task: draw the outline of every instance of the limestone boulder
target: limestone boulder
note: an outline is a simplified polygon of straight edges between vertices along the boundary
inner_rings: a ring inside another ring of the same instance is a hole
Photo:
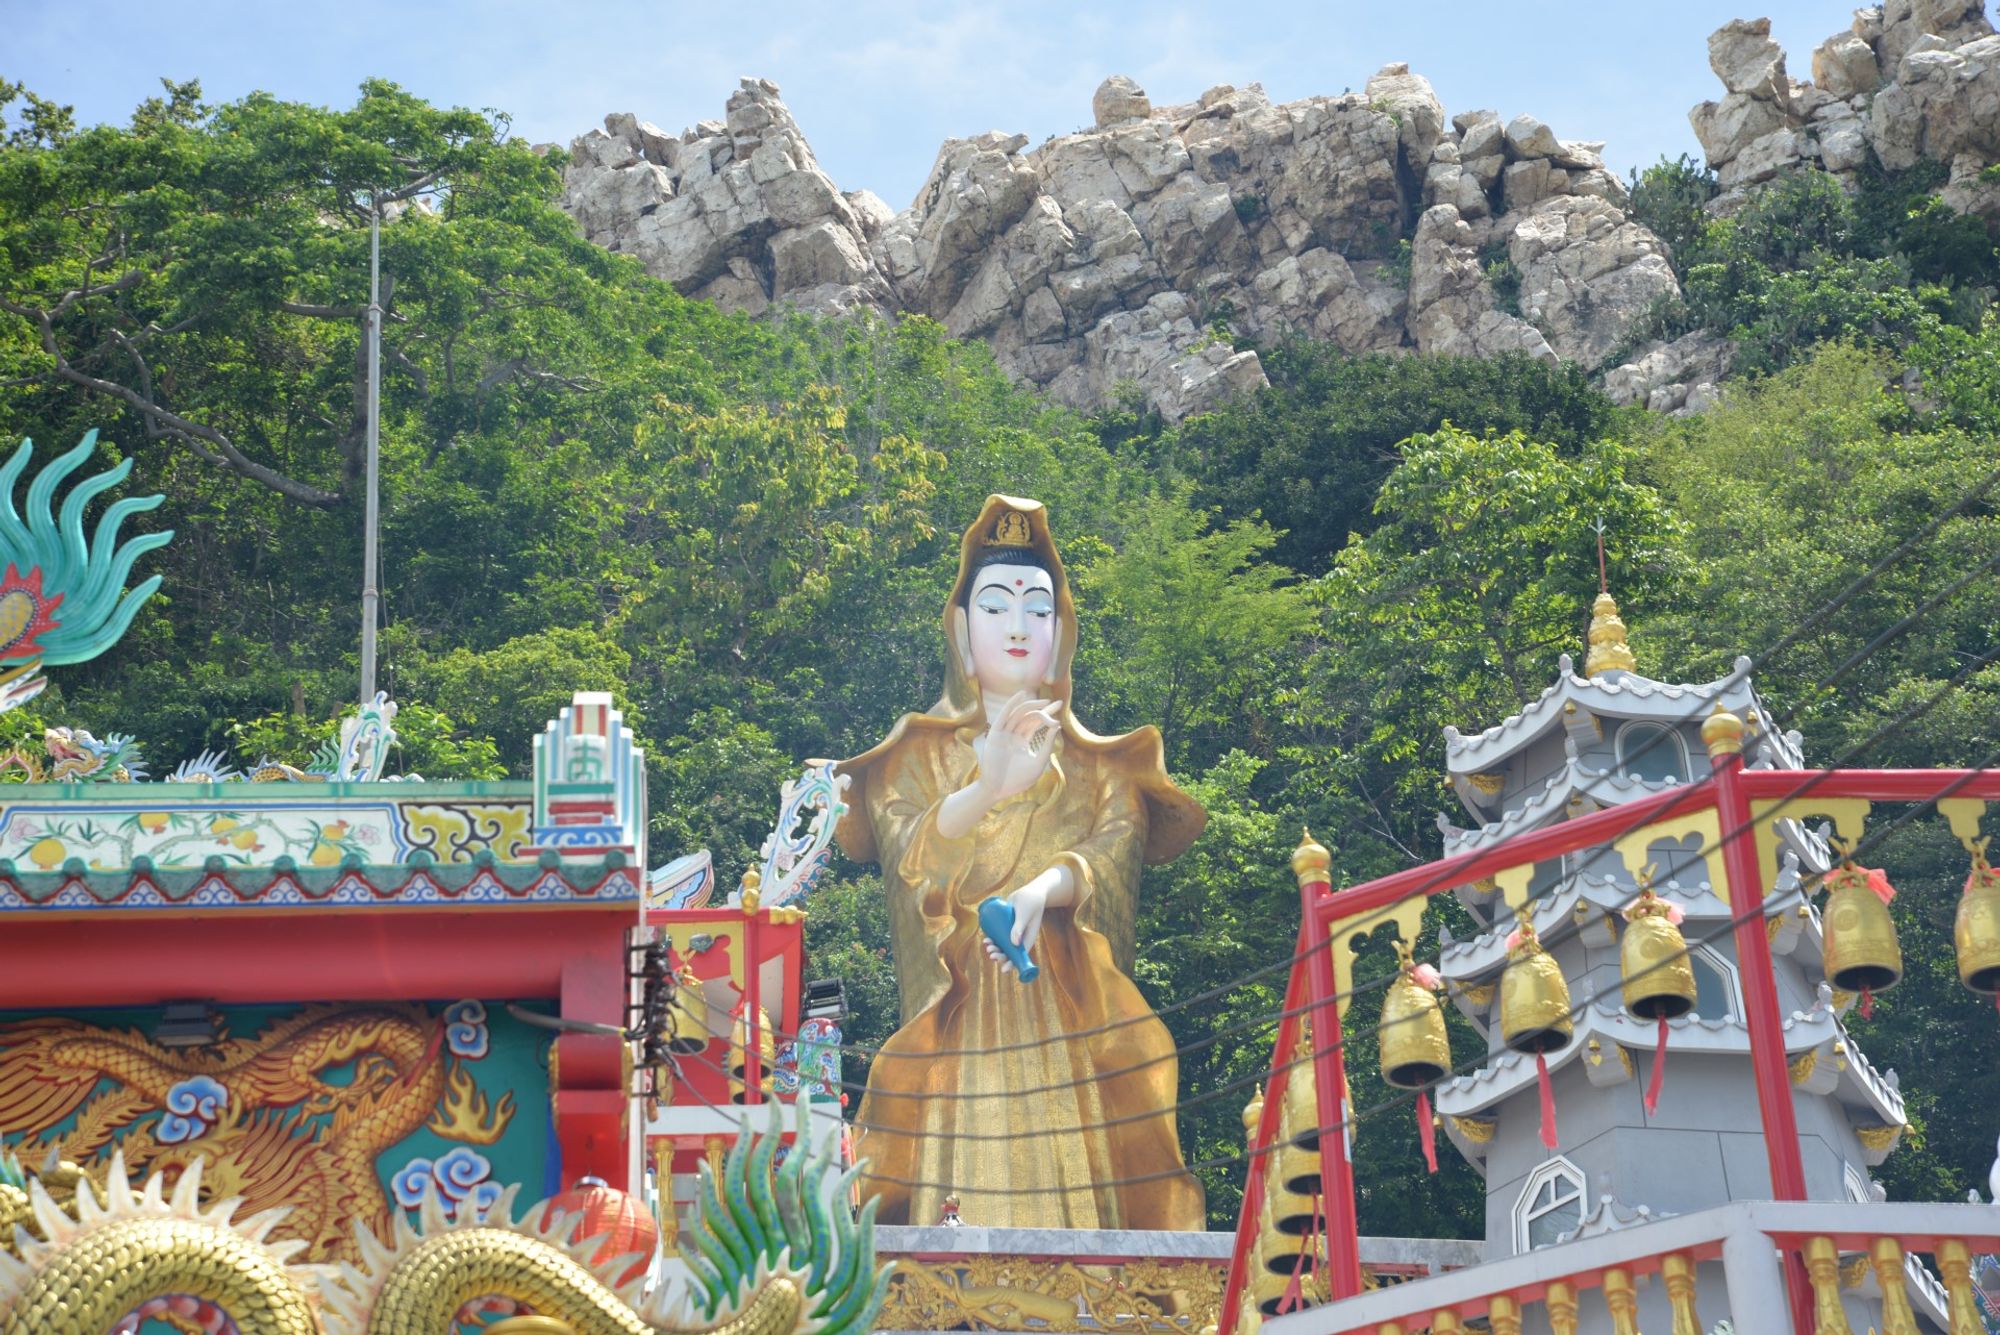
[[[1956,48],[1915,50],[1901,61],[1898,81],[1875,97],[1869,116],[1871,137],[1884,165],[1895,171],[1910,167],[1921,157],[1949,163],[1960,154],[1984,154],[1989,162],[2000,156],[2000,35],[1986,35]]]
[[[1880,85],[1880,73],[1873,48],[1863,39],[1850,31],[1830,37],[1813,51],[1811,67],[1814,84],[1823,92],[1834,98],[1842,99],[1875,91]]]
[[[1460,137],[1458,145],[1461,162],[1469,162],[1475,159],[1505,153],[1505,129],[1494,111],[1480,110],[1454,117],[1453,124]]]
[[[1558,357],[1595,369],[1657,301],[1679,291],[1663,242],[1603,198],[1562,196],[1542,200],[1514,224],[1506,247],[1519,278],[1519,314],[1541,331]]]
[[[1111,402],[1122,385],[1133,384],[1171,421],[1201,412],[1268,383],[1255,351],[1233,349],[1225,342],[1204,338],[1194,322],[1195,305],[1185,294],[1170,292],[1156,295],[1138,309],[1117,312],[1098,322],[1085,337],[1085,356],[1079,375],[1061,378],[1050,387],[1053,394],[1083,408]]]
[[[1944,203],[1955,210],[1983,219],[1991,230],[2000,229],[2000,182],[1987,179],[1984,174],[1986,159],[1980,154],[1960,154],[1953,160],[1949,181],[1939,194]]]
[[[1093,96],[1093,109],[1096,127],[1102,129],[1146,117],[1153,111],[1150,99],[1135,81],[1125,75],[1115,75],[1106,79],[1098,88]]]
[[[1562,148],[1552,129],[1537,118],[1525,114],[1516,117],[1506,125],[1504,134],[1507,152],[1513,159],[1545,159],[1554,157]]]
[[[1422,352],[1469,356],[1521,352],[1552,363],[1557,357],[1540,331],[1515,315],[1497,309],[1470,227],[1447,205],[1428,208],[1419,221],[1412,247],[1407,323],[1414,343]]]
[[[1718,168],[1734,160],[1750,143],[1788,127],[1788,119],[1784,111],[1770,101],[1732,92],[1719,102],[1703,102],[1690,112],[1690,122],[1710,164]]]
[[[588,240],[637,257],[653,273],[689,294],[708,297],[734,309],[760,310],[777,301],[812,309],[888,308],[889,291],[868,256],[868,239],[849,202],[820,168],[773,82],[746,78],[729,97],[724,121],[704,121],[676,138],[627,112],[607,116],[604,128],[573,141],[560,199]]]
[[[1867,164],[1871,150],[1863,125],[1857,117],[1832,121],[1818,129],[1817,142],[1821,164],[1828,172],[1843,173],[1857,171]]]
[[[1386,109],[1398,125],[1399,140],[1407,163],[1413,171],[1421,171],[1445,132],[1445,110],[1429,81],[1420,75],[1411,73],[1407,63],[1399,62],[1385,66],[1366,82],[1364,93],[1372,107]]]
[[[1769,18],[1731,20],[1711,34],[1707,42],[1710,67],[1730,92],[1777,104],[1782,109],[1789,107],[1790,87],[1783,48],[1771,38]]]
[[[1263,336],[1303,333],[1334,342],[1345,351],[1354,354],[1392,349],[1402,344],[1407,293],[1380,278],[1380,264],[1364,264],[1360,273],[1344,257],[1317,247],[1258,272],[1251,286],[1251,300],[1244,326],[1246,333]]]
[[[1658,412],[1675,413],[1687,408],[1690,394],[1699,394],[1698,403],[1714,401],[1713,389],[1729,371],[1735,344],[1725,336],[1708,331],[1696,331],[1670,343],[1654,342],[1628,362],[1605,373],[1603,390],[1618,405],[1642,404]]]
[[[1759,184],[1771,180],[1782,172],[1797,167],[1815,152],[1815,142],[1803,132],[1787,128],[1771,132],[1744,145],[1717,173],[1719,183],[1725,188]]]

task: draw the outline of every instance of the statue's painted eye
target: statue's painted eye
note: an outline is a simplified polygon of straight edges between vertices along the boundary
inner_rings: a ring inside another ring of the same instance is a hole
[[[989,595],[979,599],[977,603],[979,610],[991,614],[1004,614],[1007,610],[1007,600],[1001,596]]]
[[[1039,618],[1045,618],[1053,614],[1053,603],[1046,593],[1038,591],[1030,594],[1026,602],[1026,610],[1029,614]]]

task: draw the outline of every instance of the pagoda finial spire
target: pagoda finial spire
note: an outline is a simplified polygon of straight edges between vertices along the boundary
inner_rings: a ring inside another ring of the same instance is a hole
[[[1620,616],[1617,604],[1609,592],[1604,541],[1605,523],[1600,519],[1595,526],[1601,590],[1592,604],[1592,618],[1587,635],[1588,649],[1584,674],[1591,678],[1611,670],[1636,672],[1636,660],[1628,644],[1626,626]]]

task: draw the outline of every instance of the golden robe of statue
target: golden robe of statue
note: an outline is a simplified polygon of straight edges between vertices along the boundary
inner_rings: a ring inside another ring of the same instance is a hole
[[[882,743],[840,767],[854,779],[838,837],[850,858],[881,863],[904,1020],[874,1062],[859,1114],[864,1192],[879,1199],[881,1223],[935,1224],[947,1194],[958,1194],[966,1223],[991,1226],[1197,1230],[1205,1226],[1201,1188],[1185,1168],[1176,1133],[1177,1059],[1172,1039],[1129,978],[1141,865],[1172,859],[1201,832],[1206,814],[1166,776],[1157,728],[1104,739],[1081,727],[1067,709],[1077,621],[1043,508],[1036,502],[994,495],[963,538],[958,581],[945,611],[947,690],[930,712],[905,715]],[[1040,976],[1026,984],[991,958],[975,915],[988,896],[1039,896],[1050,890],[1031,952]],[[1046,764],[1030,785],[997,801],[960,834],[947,829],[980,784],[983,755],[991,767]],[[997,754],[987,710],[1007,719],[1029,693],[1042,694],[1046,713],[1022,712],[1013,760]],[[1010,661],[1039,664],[1038,689],[996,705]]]

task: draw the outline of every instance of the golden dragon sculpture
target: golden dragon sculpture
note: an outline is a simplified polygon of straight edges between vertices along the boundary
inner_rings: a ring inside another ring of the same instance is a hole
[[[102,1335],[156,1314],[179,1326],[199,1308],[220,1316],[219,1328],[245,1335],[447,1335],[475,1304],[489,1312],[498,1298],[526,1319],[516,1329],[596,1335],[856,1335],[867,1331],[888,1288],[889,1268],[875,1266],[872,1204],[853,1217],[845,1204],[853,1170],[842,1172],[827,1152],[809,1152],[805,1110],[799,1109],[795,1150],[775,1166],[782,1127],[775,1104],[768,1132],[752,1136],[747,1121],[717,1180],[704,1168],[699,1218],[683,1232],[683,1257],[694,1277],[687,1290],[644,1298],[605,1279],[629,1263],[626,1257],[592,1265],[595,1240],[541,1233],[538,1207],[515,1219],[511,1189],[484,1212],[463,1204],[451,1219],[434,1195],[413,1227],[400,1212],[385,1237],[357,1224],[358,1262],[333,1266],[297,1263],[304,1241],[273,1239],[282,1208],[236,1219],[239,1200],[204,1205],[201,1162],[190,1163],[170,1192],[160,1172],[134,1190],[117,1155],[102,1189],[81,1177],[55,1173],[58,1189],[0,1159],[0,1220],[22,1223],[0,1250],[0,1335]]]
[[[376,1172],[379,1156],[422,1126],[461,1143],[492,1144],[513,1114],[510,1094],[491,1107],[462,1068],[440,1051],[444,1023],[419,1006],[316,1006],[205,1050],[162,1050],[138,1030],[100,1026],[61,1016],[0,1024],[0,1127],[51,1127],[76,1114],[70,1129],[23,1147],[29,1161],[50,1150],[102,1170],[101,1152],[115,1141],[134,1172],[179,1171],[201,1158],[211,1187],[222,1195],[242,1195],[249,1214],[282,1204],[290,1207],[281,1234],[307,1241],[309,1260],[333,1260],[352,1256],[352,1220],[385,1230],[391,1209]],[[178,1082],[205,1076],[224,1092],[219,1118],[198,1136],[165,1144],[156,1125],[138,1120],[164,1106]],[[351,1062],[353,1079],[336,1085],[322,1075]]]

